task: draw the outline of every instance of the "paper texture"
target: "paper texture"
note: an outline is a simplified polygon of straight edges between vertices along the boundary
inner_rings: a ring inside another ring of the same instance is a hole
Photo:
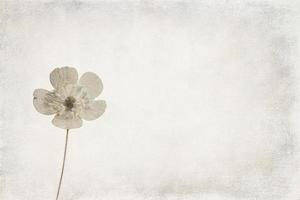
[[[300,4],[294,1],[92,1],[5,1],[0,2],[0,39],[1,135],[0,200],[51,200],[55,199],[63,155],[65,131],[51,125],[52,117],[39,114],[32,105],[33,90],[37,88],[52,89],[48,76],[55,67],[72,66],[81,74],[87,71],[93,71],[101,77],[104,87],[101,98],[107,101],[107,109],[101,118],[91,122],[85,122],[81,128],[70,131],[68,151],[60,199],[71,200],[199,200],[296,200],[300,199],[299,144],[299,40],[300,32],[299,16]]]

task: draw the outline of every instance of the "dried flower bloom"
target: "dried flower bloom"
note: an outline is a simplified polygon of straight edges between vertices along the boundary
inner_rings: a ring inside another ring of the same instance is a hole
[[[95,120],[103,114],[106,108],[106,104],[104,100],[95,100],[95,98],[99,96],[102,91],[103,87],[101,79],[93,72],[85,72],[78,81],[78,74],[75,68],[69,67],[64,67],[60,68],[57,68],[52,71],[50,75],[50,81],[55,90],[50,91],[43,89],[36,89],[33,94],[33,104],[37,111],[43,114],[48,115],[56,114],[52,122],[57,127],[64,129],[72,129],[82,127],[82,119],[87,120]]]
[[[75,68],[69,67],[63,67],[61,68],[57,68],[52,71],[50,75],[50,81],[55,90],[50,91],[43,89],[36,89],[33,94],[33,104],[37,111],[43,114],[48,115],[56,114],[52,122],[56,126],[66,130],[66,135],[64,153],[62,168],[56,196],[56,200],[58,200],[62,183],[64,169],[66,158],[67,148],[69,133],[69,129],[78,128],[82,126],[82,119],[87,120],[92,120],[96,119],[102,115],[106,108],[106,104],[104,100],[95,100],[95,98],[99,96],[102,91],[103,87],[101,79],[96,74],[91,72],[87,72],[83,74],[78,83],[78,74]]]

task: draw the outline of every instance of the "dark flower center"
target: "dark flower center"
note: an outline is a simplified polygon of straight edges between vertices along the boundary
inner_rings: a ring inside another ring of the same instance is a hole
[[[76,99],[74,97],[70,96],[66,98],[63,105],[65,106],[67,110],[71,110],[74,106],[74,104],[76,101]]]

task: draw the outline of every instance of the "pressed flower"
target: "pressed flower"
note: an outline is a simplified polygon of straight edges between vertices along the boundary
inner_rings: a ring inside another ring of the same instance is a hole
[[[58,199],[62,181],[66,157],[67,147],[68,142],[69,130],[81,127],[84,120],[94,120],[100,117],[104,112],[106,108],[106,102],[103,100],[95,100],[101,93],[103,89],[102,81],[94,72],[85,72],[78,81],[78,74],[76,69],[71,67],[55,68],[50,74],[50,81],[54,89],[50,91],[43,89],[36,89],[33,94],[33,104],[36,110],[41,113],[47,115],[55,115],[52,122],[55,126],[66,130],[66,135],[63,162],[56,198],[56,200]]]
[[[95,98],[99,96],[102,91],[103,87],[101,79],[93,72],[85,72],[78,81],[78,74],[75,68],[69,67],[63,67],[61,68],[57,68],[52,71],[50,75],[50,81],[55,90],[50,91],[43,89],[36,89],[33,94],[33,104],[37,111],[46,115],[56,115],[52,121],[53,125],[65,129],[72,129],[82,127],[82,119],[87,120],[94,120],[101,116],[104,113],[106,106],[105,100],[95,100]]]

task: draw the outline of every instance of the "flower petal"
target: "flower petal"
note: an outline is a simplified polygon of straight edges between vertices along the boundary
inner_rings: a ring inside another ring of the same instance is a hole
[[[106,106],[106,102],[103,100],[99,100],[95,101],[92,101],[84,108],[80,114],[81,117],[86,120],[94,120],[98,118],[105,112]]]
[[[47,115],[51,115],[56,113],[57,112],[55,108],[51,103],[47,97],[48,94],[50,94],[50,92],[44,89],[36,89],[33,94],[34,98],[33,99],[33,104],[36,110],[41,113]]]
[[[70,96],[72,96],[72,92],[74,89],[75,87],[76,89],[76,85],[72,84],[64,84],[66,85],[60,87],[55,91],[64,99],[65,99]]]
[[[76,84],[78,79],[78,74],[76,69],[71,67],[64,67],[60,68],[56,68],[51,72],[50,77],[50,81],[52,85],[55,89],[58,89],[68,84]]]
[[[77,116],[72,112],[68,111],[66,111],[61,114],[57,114],[52,121],[53,125],[55,125],[57,127],[64,129],[71,129],[80,128],[82,125],[82,119]]]
[[[83,74],[80,79],[79,82],[80,85],[85,87],[87,90],[88,97],[92,99],[97,98],[95,97],[99,96],[103,89],[102,81],[101,80],[95,73],[91,72],[87,72]]]

